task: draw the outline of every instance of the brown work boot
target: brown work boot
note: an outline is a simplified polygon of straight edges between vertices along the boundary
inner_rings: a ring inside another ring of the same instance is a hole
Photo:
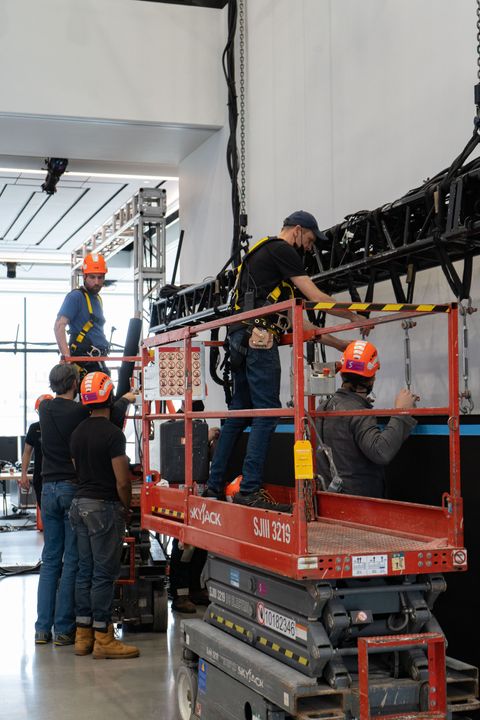
[[[97,659],[121,659],[138,657],[140,653],[137,647],[125,644],[120,641],[115,639],[113,625],[110,624],[106,632],[101,632],[95,629],[95,641],[93,651],[93,657]]]
[[[187,595],[179,595],[172,600],[171,607],[172,611],[181,613],[192,614],[196,613],[196,607]]]
[[[81,656],[91,654],[93,650],[94,644],[94,632],[92,627],[77,627],[75,637],[75,654]]]

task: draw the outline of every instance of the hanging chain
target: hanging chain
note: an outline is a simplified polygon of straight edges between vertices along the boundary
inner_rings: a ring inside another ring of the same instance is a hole
[[[474,408],[474,404],[469,386],[469,360],[468,356],[469,346],[469,334],[467,316],[475,312],[475,308],[472,308],[472,302],[470,296],[466,303],[459,302],[459,311],[462,318],[462,368],[463,390],[460,394],[460,411],[464,414],[470,414]]]
[[[480,0],[477,0],[477,7],[476,11],[477,19],[476,25],[477,29],[477,77],[480,82]]]
[[[412,374],[411,351],[410,338],[409,334],[409,330],[416,326],[416,322],[409,320],[404,320],[401,324],[405,334],[404,343],[405,372],[406,388],[411,391]]]
[[[239,0],[239,94],[240,106],[239,110],[240,120],[240,214],[246,217],[246,132],[245,128],[246,120],[246,102],[245,85],[246,63],[246,0]],[[244,222],[241,221],[241,225],[246,226],[246,218]]]
[[[477,4],[476,13],[477,19],[476,23],[477,33],[476,37],[477,41],[477,79],[478,81],[474,89],[474,95],[476,107],[476,115],[474,119],[474,124],[475,128],[474,133],[479,131],[480,125],[480,0],[477,0]]]

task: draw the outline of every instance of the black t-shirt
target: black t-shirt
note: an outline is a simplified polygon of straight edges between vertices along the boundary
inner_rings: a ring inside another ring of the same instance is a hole
[[[25,443],[33,447],[33,457],[34,461],[33,478],[33,482],[37,483],[41,481],[42,463],[42,452],[41,435],[40,424],[38,421],[31,424],[28,429],[25,439]]]
[[[44,400],[39,407],[39,414],[42,433],[43,455],[42,474],[44,482],[61,481],[76,482],[76,475],[69,451],[69,445],[71,434],[80,423],[89,416],[89,408],[77,402],[59,397],[49,400]]]
[[[126,440],[123,432],[108,419],[103,417],[90,417],[80,424],[72,434],[70,445],[71,454],[77,470],[78,486],[76,497],[91,498],[116,501],[120,500],[116,488],[116,480],[112,465],[112,459],[126,454]]]
[[[269,294],[278,286],[281,281],[288,280],[292,277],[306,275],[302,260],[297,251],[284,240],[277,238],[271,238],[260,247],[252,252],[251,256],[247,256],[243,262],[241,273],[238,303],[243,310],[244,295],[246,290],[253,290],[256,296],[255,306],[260,307],[264,304]]]
[[[78,402],[56,396],[53,400],[44,400],[39,407],[39,414],[42,436],[42,447],[43,455],[42,470],[43,482],[58,481],[76,482],[77,478],[74,466],[71,460],[70,447],[70,440],[72,433],[82,421],[90,416],[90,408]],[[112,410],[112,421],[117,425],[122,425],[126,410],[129,402],[121,398],[115,404]]]

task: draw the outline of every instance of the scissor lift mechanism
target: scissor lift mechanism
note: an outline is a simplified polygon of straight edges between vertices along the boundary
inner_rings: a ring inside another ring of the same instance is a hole
[[[211,602],[204,621],[184,621],[185,666],[179,674],[179,691],[186,703],[182,717],[235,718],[303,718],[360,716],[364,720],[371,714],[400,713],[402,717],[420,712],[423,717],[446,718],[444,637],[431,611],[436,597],[446,588],[441,573],[466,570],[460,474],[458,358],[458,305],[428,305],[316,304],[293,300],[278,304],[275,311],[291,311],[293,332],[281,341],[293,348],[294,398],[293,408],[192,412],[192,343],[198,333],[269,313],[263,309],[193,327],[178,328],[146,339],[141,355],[144,368],[151,362],[150,348],[183,341],[185,360],[185,488],[158,487],[156,473],[150,471],[149,423],[172,417],[160,411],[159,401],[143,403],[144,474],[152,481],[143,484],[141,501],[142,526],[210,551],[205,573]],[[448,321],[448,405],[432,408],[368,410],[336,415],[442,415],[448,418],[450,459],[450,486],[439,507],[329,493],[317,490],[313,476],[305,475],[301,462],[295,462],[295,487],[269,487],[278,501],[294,503],[292,515],[236,505],[197,496],[192,465],[192,421],[197,418],[280,416],[294,420],[295,441],[302,441],[311,419],[325,414],[315,410],[315,397],[304,398],[304,341],[321,334],[362,328],[364,321],[311,331],[303,331],[304,310],[325,311],[334,307],[382,313],[368,322],[376,325],[436,313]],[[477,670],[449,660],[446,674],[456,711],[476,708]],[[368,670],[367,649],[384,659],[387,647],[395,649],[386,655],[407,657],[405,677],[384,678],[370,677],[370,705],[365,696]],[[280,678],[270,686],[266,678],[272,676]],[[249,666],[252,675],[237,669]]]

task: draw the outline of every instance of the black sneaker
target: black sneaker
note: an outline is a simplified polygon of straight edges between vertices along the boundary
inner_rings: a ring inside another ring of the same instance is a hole
[[[50,643],[52,639],[52,634],[48,632],[37,631],[36,633],[35,631],[35,644],[38,645],[42,645]]]
[[[74,631],[71,633],[55,633],[54,644],[56,646],[66,646],[75,644],[75,638],[76,632]]]
[[[270,494],[263,489],[249,494],[237,493],[233,499],[233,503],[244,505],[255,508],[272,510],[279,512],[292,513],[292,506],[289,504],[277,503]]]
[[[218,493],[212,490],[207,486],[203,492],[201,497],[215,499],[223,501],[225,500],[225,494],[223,493]]]

